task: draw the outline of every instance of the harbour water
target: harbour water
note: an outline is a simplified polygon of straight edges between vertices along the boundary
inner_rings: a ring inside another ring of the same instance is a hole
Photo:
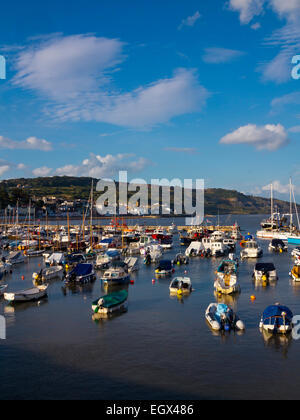
[[[265,288],[255,287],[252,277],[255,261],[242,262],[239,269],[239,280],[243,291],[235,298],[228,298],[227,303],[234,307],[247,327],[244,334],[231,333],[221,334],[212,333],[204,318],[205,311],[209,303],[216,301],[213,290],[214,273],[221,259],[192,259],[190,265],[176,268],[176,275],[183,275],[185,270],[192,280],[195,291],[186,299],[171,298],[169,292],[169,280],[158,280],[152,285],[155,266],[144,266],[141,259],[140,271],[132,276],[135,284],[129,286],[129,305],[128,312],[112,319],[95,322],[92,318],[91,303],[103,293],[100,279],[92,285],[65,290],[61,281],[51,282],[48,299],[42,303],[23,304],[12,308],[0,300],[0,315],[5,315],[7,326],[7,339],[0,341],[0,399],[165,399],[298,399],[300,386],[300,341],[282,337],[267,339],[261,334],[258,327],[261,315],[266,306],[279,302],[290,307],[295,315],[300,314],[300,285],[294,285],[288,275],[293,263],[289,252],[276,255],[268,251],[268,241],[259,241],[265,251],[261,262],[274,262],[280,277],[276,285]],[[14,270],[12,276],[5,278],[0,284],[8,283],[10,291],[32,286],[32,273],[37,270],[43,259],[33,259]],[[236,216],[230,222],[237,220],[244,231],[255,233],[263,216]],[[167,259],[182,251],[176,236],[174,249],[165,253]],[[226,224],[227,217],[221,217],[221,223]],[[257,299],[252,303],[250,297],[253,293]],[[171,224],[166,220],[161,220],[161,224]],[[182,225],[182,220],[174,221]]]

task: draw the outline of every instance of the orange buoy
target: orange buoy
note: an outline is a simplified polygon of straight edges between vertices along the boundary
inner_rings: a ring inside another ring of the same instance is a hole
[[[251,297],[251,301],[255,301],[256,300],[256,296],[252,295]]]
[[[25,279],[25,276],[24,275],[21,277],[22,281],[26,280]]]

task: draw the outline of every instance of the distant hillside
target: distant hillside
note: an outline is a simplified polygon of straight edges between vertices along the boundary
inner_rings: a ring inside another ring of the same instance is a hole
[[[3,208],[9,204],[14,205],[18,201],[24,204],[28,203],[29,199],[35,197],[36,201],[46,196],[54,196],[65,200],[88,199],[90,193],[92,178],[84,177],[65,177],[48,177],[42,178],[5,180],[0,183],[0,207]],[[219,214],[266,214],[270,213],[270,200],[265,198],[245,195],[236,191],[221,189],[206,189],[205,194],[205,213],[213,215]],[[285,213],[289,213],[289,203],[278,200],[274,200],[274,204],[276,204],[281,212]],[[95,186],[98,180],[94,178]]]

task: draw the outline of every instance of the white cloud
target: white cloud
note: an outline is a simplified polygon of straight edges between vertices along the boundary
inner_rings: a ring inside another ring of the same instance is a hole
[[[262,13],[265,0],[230,0],[229,5],[231,9],[231,10],[239,12],[240,16],[240,22],[243,24],[248,24],[254,17],[259,15]]]
[[[124,60],[123,48],[124,44],[118,40],[85,35],[79,35],[67,37],[57,36],[50,39],[34,42],[32,46],[26,48],[17,55],[16,64],[17,74],[13,81],[15,85],[32,90],[50,101],[50,105],[45,112],[63,121],[69,120],[76,121],[94,121],[108,123],[121,126],[138,128],[167,122],[177,116],[200,111],[205,104],[209,94],[205,88],[200,85],[195,71],[191,70],[178,69],[172,77],[161,79],[147,86],[143,86],[131,92],[120,92],[113,88],[112,79],[117,64]]]
[[[46,166],[34,169],[31,173],[35,176],[40,177],[57,175],[60,176],[86,176],[98,178],[112,178],[118,175],[118,171],[127,171],[130,173],[136,173],[141,171],[152,163],[143,157],[137,157],[133,154],[122,154],[101,156],[101,155],[90,154],[89,158],[85,159],[78,165],[68,164],[62,167],[55,169],[50,168]]]
[[[225,63],[231,61],[244,55],[245,53],[241,51],[229,49],[221,48],[206,48],[205,51],[205,55],[204,53],[203,60],[207,63],[214,63],[216,64],[221,63]]]
[[[17,56],[16,63],[17,74],[13,81],[15,85],[28,89],[34,90],[55,100],[61,101],[77,99],[81,93],[88,96],[94,94],[100,86],[107,85],[109,78],[106,72],[122,61],[124,57],[122,53],[123,43],[116,39],[98,38],[94,36],[76,35],[66,37],[58,36],[45,40],[43,39],[23,51]]]
[[[273,151],[277,150],[286,145],[289,141],[287,133],[284,127],[280,124],[274,125],[270,124],[260,127],[254,124],[250,124],[245,126],[241,127],[233,132],[223,137],[220,142],[222,144],[245,144],[254,146],[258,150],[266,150]]]
[[[294,133],[300,133],[300,125],[296,126],[295,126],[288,129],[289,132]]]
[[[201,15],[199,11],[198,10],[195,14],[183,20],[178,28],[180,31],[184,26],[193,27],[196,23],[201,17]]]
[[[267,185],[262,187],[262,191],[270,191],[271,189],[271,185],[273,185],[273,191],[278,193],[281,194],[289,194],[290,190],[290,184],[283,184],[278,180],[274,180],[273,182]],[[294,190],[296,194],[300,193],[300,188],[296,186],[294,186]]]
[[[0,165],[0,176],[4,175],[3,174],[11,169],[11,166],[9,165],[1,165],[1,162]]]
[[[49,142],[43,139],[39,139],[35,137],[30,137],[24,141],[16,141],[0,136],[0,148],[5,149],[18,150],[16,149],[29,150],[35,150],[48,151],[52,150],[52,144]]]
[[[33,175],[37,177],[46,177],[50,175],[54,169],[44,166],[43,167],[37,168],[32,171]]]
[[[281,17],[286,18],[293,21],[299,18],[300,12],[300,0],[269,0],[269,2],[274,11]]]
[[[280,97],[274,98],[271,103],[272,111],[273,114],[275,114],[283,111],[284,107],[290,105],[299,105],[300,103],[300,91],[296,91],[289,94],[284,95]]]

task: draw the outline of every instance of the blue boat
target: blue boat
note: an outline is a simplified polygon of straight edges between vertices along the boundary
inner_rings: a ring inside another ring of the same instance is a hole
[[[93,266],[92,264],[78,264],[66,277],[66,283],[69,284],[85,284],[90,283],[96,280],[96,277]]]
[[[288,244],[295,245],[300,245],[300,236],[292,236],[288,237]]]
[[[105,286],[124,285],[128,285],[130,282],[130,276],[126,270],[122,267],[117,267],[117,266],[111,268],[105,272],[102,278],[102,280]]]
[[[281,304],[277,304],[268,307],[264,312],[260,324],[260,329],[268,332],[274,334],[278,333],[279,334],[287,334],[292,330],[293,326],[293,314],[289,308],[285,306],[279,305]]]

